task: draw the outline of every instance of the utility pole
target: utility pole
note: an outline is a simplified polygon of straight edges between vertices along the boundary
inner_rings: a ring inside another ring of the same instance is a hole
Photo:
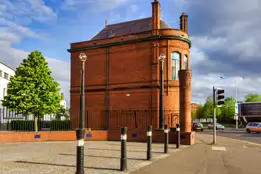
[[[214,107],[213,114],[213,144],[216,144],[216,90],[214,86],[213,87],[213,103]]]
[[[236,107],[235,105],[236,109],[234,110],[236,110],[235,115],[236,125],[236,129],[238,129],[238,102],[237,104],[238,98],[237,86],[237,82],[235,79],[235,90],[236,94],[235,98],[236,102],[235,100],[236,104]]]

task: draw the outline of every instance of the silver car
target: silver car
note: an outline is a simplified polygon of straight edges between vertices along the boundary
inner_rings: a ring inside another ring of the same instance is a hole
[[[218,123],[216,125],[216,130],[224,130],[225,128],[226,127]],[[208,124],[208,129],[213,129],[214,126],[213,123],[209,123],[211,124]]]

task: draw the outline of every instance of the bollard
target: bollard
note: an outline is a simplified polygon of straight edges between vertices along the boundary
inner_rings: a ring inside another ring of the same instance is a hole
[[[151,160],[152,156],[151,146],[152,144],[152,126],[148,126],[147,137],[147,160]]]
[[[177,139],[176,148],[179,148],[180,144],[180,126],[181,125],[177,124],[176,125]]]
[[[127,133],[127,127],[123,127],[125,128],[121,128],[121,154],[120,169],[122,171],[126,171],[127,169],[127,161],[126,152],[127,148],[126,150]]]
[[[168,126],[169,125],[164,125],[165,140],[164,147],[164,153],[168,153],[168,149],[169,139],[169,135],[168,131],[169,133]]]
[[[74,173],[79,174],[84,174],[84,139],[85,129],[78,129],[76,130],[77,144],[77,148],[76,165],[76,172]]]

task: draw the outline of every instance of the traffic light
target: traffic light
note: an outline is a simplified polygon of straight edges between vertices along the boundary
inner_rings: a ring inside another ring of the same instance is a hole
[[[220,88],[217,88],[216,92],[216,96],[217,106],[220,107],[224,104],[224,97],[225,99],[224,94],[224,90]]]

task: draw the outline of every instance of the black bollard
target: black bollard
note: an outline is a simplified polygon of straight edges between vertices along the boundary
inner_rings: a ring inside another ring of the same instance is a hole
[[[168,153],[168,149],[169,139],[169,135],[168,131],[169,133],[168,126],[169,125],[164,125],[164,130],[165,138],[164,149],[164,153]]]
[[[77,149],[76,166],[76,172],[74,173],[79,174],[84,174],[84,139],[85,129],[78,129],[76,130],[77,144]]]
[[[127,133],[127,127],[123,127],[125,128],[121,128],[121,154],[120,169],[122,171],[126,171],[127,169],[127,160],[126,153],[127,149],[126,149]]]
[[[177,139],[176,148],[179,148],[180,144],[180,126],[181,125],[177,124],[176,125]]]
[[[152,156],[151,146],[152,144],[152,126],[148,126],[147,137],[147,160],[151,160]]]

